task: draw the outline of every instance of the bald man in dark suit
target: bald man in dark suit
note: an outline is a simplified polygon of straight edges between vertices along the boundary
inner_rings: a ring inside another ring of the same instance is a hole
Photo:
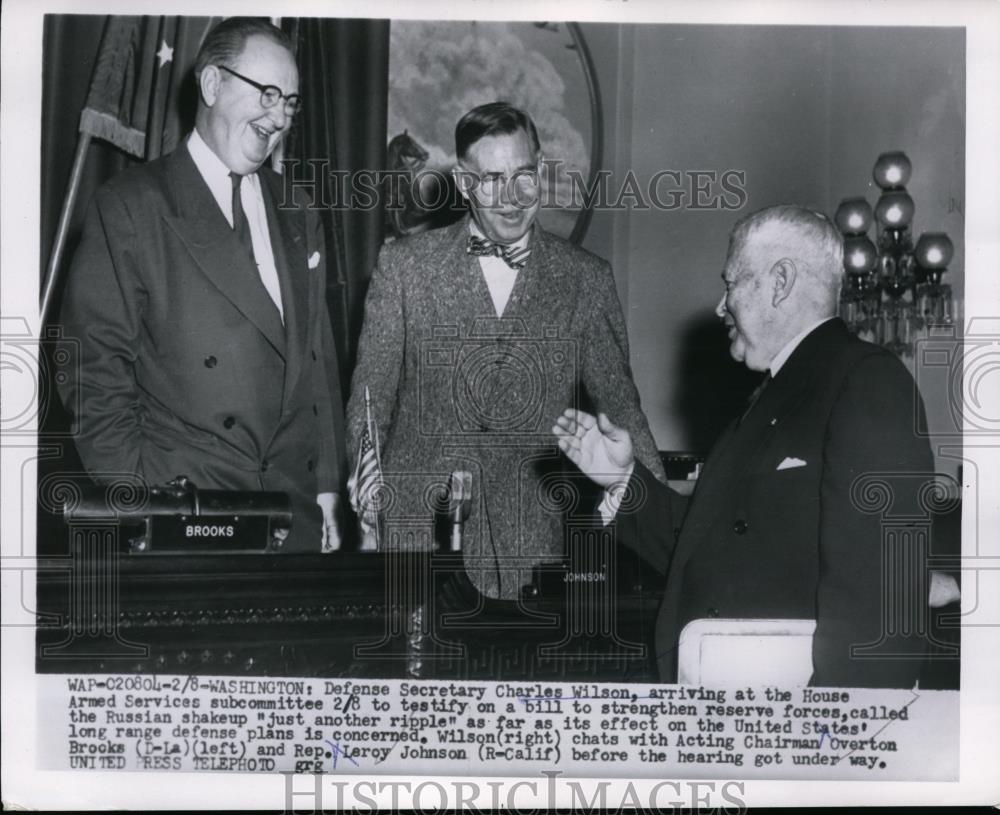
[[[677,540],[667,490],[634,459],[630,435],[607,418],[568,409],[553,428],[562,450],[587,475],[609,490],[601,509],[606,521],[613,517],[617,535],[668,579],[654,632],[661,680],[675,681],[678,642],[685,624],[699,618],[816,620],[810,685],[912,688],[921,665],[924,642],[918,635],[886,639],[884,597],[896,575],[887,572],[881,516],[862,487],[870,477],[891,494],[893,512],[920,516],[922,490],[933,477],[933,460],[927,439],[917,434],[924,407],[911,377],[899,359],[881,347],[855,339],[836,316],[842,273],[841,236],[826,217],[798,207],[780,206],[752,214],[734,228],[724,273],[725,292],[716,310],[728,330],[733,358],[767,377],[746,411],[725,430],[707,457]],[[927,602],[927,584],[920,579],[902,589]],[[862,650],[877,644],[884,646],[877,656]]]

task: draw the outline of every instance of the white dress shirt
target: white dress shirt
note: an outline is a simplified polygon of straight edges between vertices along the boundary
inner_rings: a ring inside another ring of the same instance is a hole
[[[278,310],[283,322],[283,308],[279,280],[270,239],[265,205],[258,175],[254,173],[243,177],[240,189],[241,202],[249,227],[254,254],[261,281]],[[188,149],[197,168],[229,224],[233,227],[232,196],[232,184],[228,168],[208,146],[195,129],[188,138]]]
[[[790,340],[772,359],[768,367],[772,379],[784,365],[801,342],[818,327],[833,318],[832,316],[814,322]],[[603,523],[606,527],[614,519],[626,491],[622,488],[613,490],[605,489],[603,498],[598,507]],[[629,466],[627,473],[622,478],[622,486],[628,482],[634,469],[634,463]]]
[[[516,281],[519,270],[511,268],[502,257],[491,255],[477,257],[488,287],[497,317],[501,317],[508,302]],[[521,248],[527,245],[530,237],[530,232],[509,246],[513,248]],[[474,221],[470,219],[470,233],[482,239],[486,239]]]

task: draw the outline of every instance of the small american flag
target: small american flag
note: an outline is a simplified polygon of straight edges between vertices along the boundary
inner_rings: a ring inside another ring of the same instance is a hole
[[[376,440],[372,438],[372,423],[370,407],[370,397],[366,387],[366,405],[367,421],[360,442],[356,467],[349,486],[349,492],[352,506],[363,522],[371,526],[377,524],[378,508],[378,494],[383,482],[381,466]]]

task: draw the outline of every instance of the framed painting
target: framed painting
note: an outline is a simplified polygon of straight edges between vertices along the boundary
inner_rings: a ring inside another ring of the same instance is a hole
[[[583,191],[589,189],[602,161],[603,127],[600,94],[594,67],[580,26],[569,22],[496,22],[429,20],[393,20],[391,25],[388,109],[389,169],[409,172],[417,183],[408,187],[415,200],[390,199],[387,227],[390,234],[403,235],[442,225],[459,216],[449,203],[459,200],[449,176],[454,163],[454,128],[459,119],[474,106],[503,99],[526,111],[536,123],[542,148],[543,199],[539,220],[544,228],[578,244],[584,238],[592,214]]]

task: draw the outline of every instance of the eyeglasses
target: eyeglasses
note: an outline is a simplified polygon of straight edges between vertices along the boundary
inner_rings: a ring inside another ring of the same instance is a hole
[[[249,84],[261,92],[260,102],[263,108],[273,108],[284,98],[284,111],[287,116],[294,117],[302,110],[302,101],[298,94],[285,95],[277,86],[261,84],[223,65],[218,65],[219,68]]]
[[[501,173],[491,173],[479,174],[462,166],[461,171],[463,187],[469,190],[478,189],[487,196],[499,196],[502,189],[510,193],[530,194],[538,187],[540,179],[537,168],[525,168],[517,170],[509,177]]]

